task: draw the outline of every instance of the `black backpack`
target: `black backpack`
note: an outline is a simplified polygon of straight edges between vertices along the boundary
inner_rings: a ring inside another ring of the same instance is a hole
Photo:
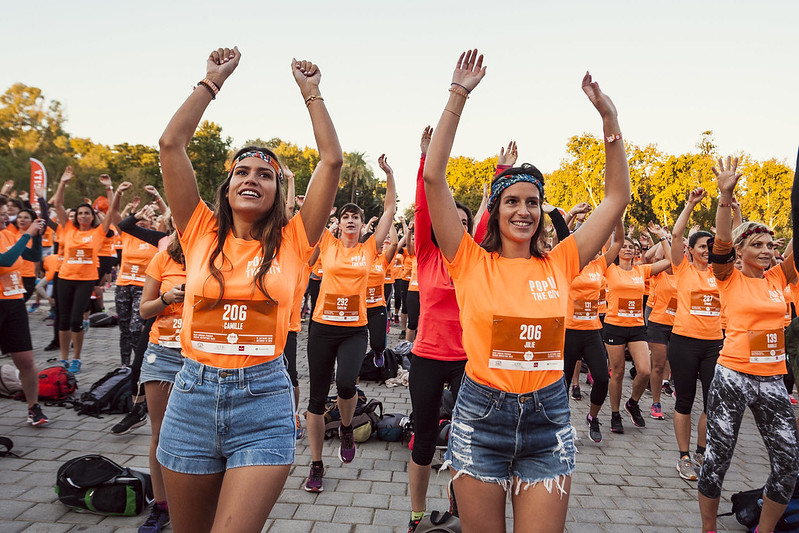
[[[82,394],[79,399],[75,401],[74,407],[78,414],[94,416],[99,418],[101,413],[112,414],[130,413],[132,406],[132,377],[130,368],[125,366],[114,369],[92,385],[89,391]]]
[[[368,381],[384,382],[388,379],[397,377],[399,366],[399,359],[391,349],[387,348],[384,351],[384,363],[382,367],[378,368],[374,365],[374,352],[371,350],[365,355],[359,375],[361,380]]]
[[[59,500],[68,507],[80,511],[88,511],[96,514],[118,516],[132,516],[140,514],[153,500],[153,496],[150,475],[124,468],[107,458],[100,455],[86,455],[69,460],[58,469],[55,490]]]
[[[763,501],[763,488],[760,488],[736,493],[731,496],[732,510],[728,513],[719,514],[718,516],[728,516],[734,514],[738,522],[753,531],[759,522]],[[775,526],[774,533],[794,532],[799,531],[799,480],[798,480],[791,498],[782,516]]]

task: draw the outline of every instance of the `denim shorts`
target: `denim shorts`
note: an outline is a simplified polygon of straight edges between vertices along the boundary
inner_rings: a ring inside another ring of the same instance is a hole
[[[168,348],[155,343],[149,343],[143,357],[140,373],[139,383],[142,384],[155,381],[174,383],[176,375],[182,368],[182,356],[179,349]]]
[[[554,487],[563,495],[565,477],[571,475],[575,467],[574,429],[570,423],[570,411],[566,389],[562,379],[537,391],[524,394],[509,393],[480,384],[464,375],[453,413],[453,418],[444,467],[451,466],[456,472],[456,477],[465,474],[484,482],[498,483],[508,492],[516,480],[515,491],[543,482],[550,493]]]
[[[182,368],[176,376],[162,424],[156,457],[161,465],[176,472],[188,474],[216,474],[231,468],[261,465],[291,465],[295,457],[295,428],[293,391],[282,356],[250,368],[224,369],[207,366],[185,357]]]

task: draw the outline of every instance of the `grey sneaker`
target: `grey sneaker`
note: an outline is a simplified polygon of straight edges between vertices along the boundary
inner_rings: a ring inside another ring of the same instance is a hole
[[[692,456],[692,461],[694,465],[697,476],[699,475],[702,466],[704,462],[704,454],[700,454],[695,452]]]
[[[683,456],[679,461],[676,468],[681,478],[683,479],[692,481],[697,480],[697,474],[694,465],[694,463],[689,456]]]

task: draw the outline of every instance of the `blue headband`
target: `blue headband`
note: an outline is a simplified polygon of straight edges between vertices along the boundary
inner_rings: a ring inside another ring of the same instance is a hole
[[[493,183],[487,206],[487,210],[490,211],[503,191],[510,186],[520,182],[528,182],[533,184],[538,188],[540,195],[540,199],[543,200],[544,192],[542,182],[534,176],[527,174],[518,174],[505,176],[498,179]]]

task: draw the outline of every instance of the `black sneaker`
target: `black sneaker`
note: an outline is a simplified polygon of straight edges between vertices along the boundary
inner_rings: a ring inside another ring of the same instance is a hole
[[[406,337],[406,330],[402,330],[399,335],[399,339],[402,340],[404,340]]]
[[[147,520],[139,528],[138,533],[159,533],[170,524],[170,518],[168,509],[164,509],[158,504],[154,504],[151,510],[151,512]]]
[[[669,382],[665,382],[662,386],[662,394],[676,398],[676,395],[671,386]]]
[[[147,420],[147,412],[146,403],[142,402],[134,405],[132,411],[120,422],[111,428],[111,434],[116,435],[124,435],[133,431],[133,430],[146,424]]]
[[[640,408],[638,404],[631,404],[632,400],[630,398],[625,404],[625,409],[630,416],[635,426],[641,428],[645,427],[646,423],[641,413]]]
[[[44,348],[44,351],[53,351],[58,350],[60,349],[60,345],[58,342],[52,341]]]
[[[611,432],[616,433],[623,434],[624,430],[623,426],[622,419],[619,413],[612,413],[611,418]]]
[[[581,391],[579,385],[572,387],[571,395],[572,399],[576,400],[577,401],[581,401],[582,399]]]
[[[597,417],[591,418],[589,414],[586,418],[586,423],[589,427],[589,436],[593,441],[597,443],[601,442],[602,438],[600,427],[601,423]],[[619,423],[621,420],[619,417]]]
[[[454,488],[454,483],[452,479],[450,479],[447,485],[447,491],[449,503],[449,512],[452,516],[459,517],[458,507],[455,495]]]
[[[33,426],[37,426],[45,424],[49,422],[49,420],[43,413],[39,404],[37,403],[28,409],[27,422]]]

